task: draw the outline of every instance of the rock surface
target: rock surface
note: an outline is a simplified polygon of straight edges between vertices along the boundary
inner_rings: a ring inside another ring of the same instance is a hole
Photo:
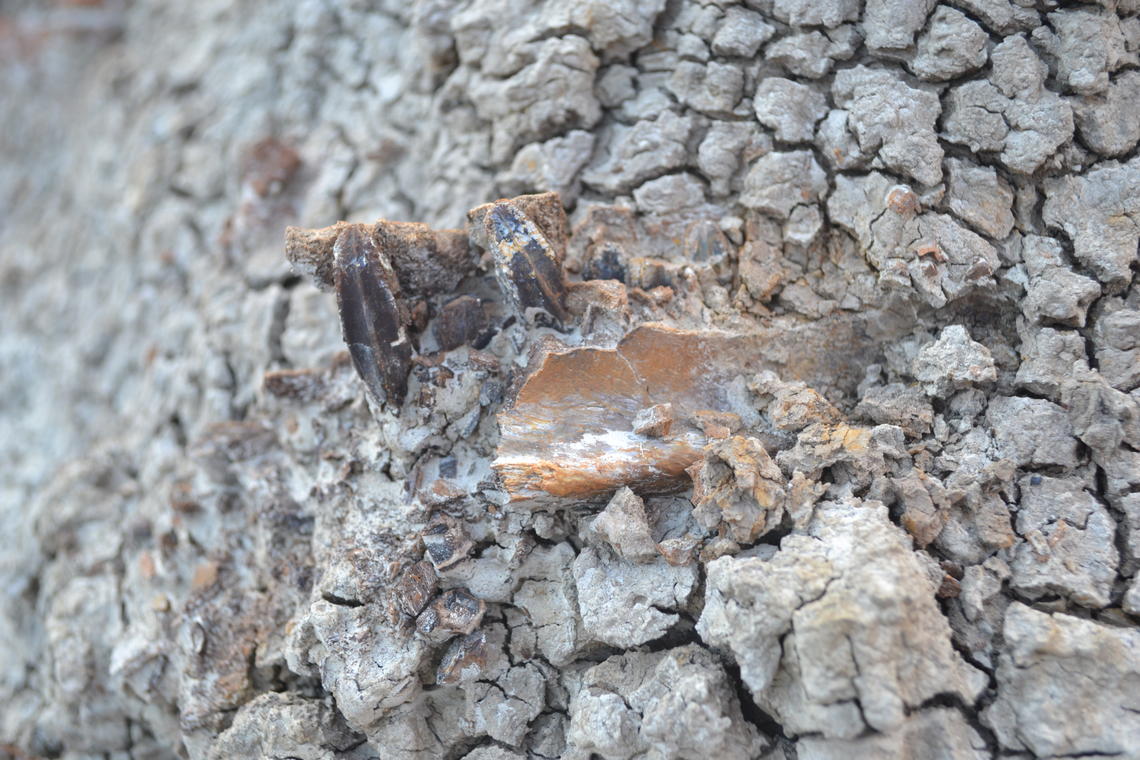
[[[0,464],[0,758],[514,759],[1140,757],[1140,669],[1140,157],[1140,3],[1006,0],[567,0],[200,2],[12,0],[0,8]],[[336,300],[337,243],[347,228],[366,233],[377,251],[358,260],[381,279]],[[342,338],[394,359],[369,394]]]
[[[1140,642],[1134,629],[1119,629],[1057,613],[1049,615],[1015,602],[1007,612],[1003,632],[1010,649],[1001,655],[996,673],[1000,698],[981,715],[984,722],[992,728],[1003,748],[1029,751],[1042,757],[1079,754],[1124,755],[1135,752],[1133,740],[1140,728],[1134,687],[1140,665]],[[1079,672],[1079,677],[1065,676]],[[1074,705],[1082,709],[1072,712]]]

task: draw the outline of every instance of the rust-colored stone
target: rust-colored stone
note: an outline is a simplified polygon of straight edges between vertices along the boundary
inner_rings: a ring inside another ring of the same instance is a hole
[[[695,425],[704,432],[708,439],[722,439],[734,434],[741,429],[743,422],[737,414],[730,412],[723,412],[707,409],[698,410],[692,414],[692,420]]]
[[[661,438],[668,435],[674,423],[674,415],[672,403],[663,403],[651,406],[638,412],[633,419],[634,432],[649,438]]]
[[[814,423],[837,424],[843,419],[843,415],[828,401],[812,388],[803,388],[778,394],[768,409],[768,413],[775,427],[781,430],[797,432]]]
[[[683,566],[692,562],[697,548],[700,544],[700,539],[688,535],[683,537],[665,539],[657,544],[658,551],[670,565]]]
[[[889,209],[901,216],[914,217],[921,209],[921,203],[917,195],[909,188],[905,186],[894,186],[887,194],[886,202]]]
[[[728,556],[732,556],[740,552],[742,547],[734,540],[726,536],[717,536],[706,542],[702,547],[698,555],[699,561],[705,565],[721,557]]]

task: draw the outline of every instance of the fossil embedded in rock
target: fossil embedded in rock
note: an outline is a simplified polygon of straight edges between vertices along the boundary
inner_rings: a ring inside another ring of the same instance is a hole
[[[878,352],[861,316],[844,319],[825,319],[812,323],[775,323],[745,334],[711,331],[687,331],[656,324],[643,325],[633,330],[613,349],[582,347],[551,351],[544,355],[519,389],[513,401],[499,416],[501,439],[493,466],[511,500],[537,506],[563,500],[605,498],[624,484],[646,494],[682,490],[690,482],[685,470],[700,458],[712,432],[730,435],[733,428],[720,422],[740,419],[727,389],[735,378],[766,369],[838,391],[850,391]],[[651,424],[645,409],[670,403],[674,421],[667,430]]]
[[[416,626],[418,631],[435,641],[445,640],[455,634],[469,634],[479,626],[486,609],[486,603],[462,588],[448,590],[434,599],[428,607],[417,617]]]
[[[488,661],[487,638],[485,631],[477,631],[453,640],[443,655],[436,672],[436,685],[445,685],[475,680],[482,672]]]
[[[429,522],[421,534],[427,556],[438,571],[442,571],[453,566],[467,557],[471,550],[472,544],[461,523],[445,513],[437,513]]]
[[[516,196],[507,200],[483,204],[469,210],[467,216],[467,225],[470,244],[476,249],[489,250],[485,220],[487,213],[499,203],[508,202],[517,210],[534,223],[550,245],[556,261],[561,264],[566,257],[569,240],[569,225],[559,192],[547,192]]]
[[[433,332],[441,350],[448,351],[468,343],[478,349],[483,348],[494,333],[489,328],[487,313],[484,306],[479,299],[467,294],[453,299],[443,306],[433,325]]]
[[[696,458],[704,442],[696,431],[680,430],[667,437],[652,440],[633,432],[633,420],[639,411],[653,405],[646,383],[619,349],[580,348],[546,354],[539,367],[522,386],[511,408],[499,414],[502,437],[494,466],[512,499],[544,501],[548,497],[602,497],[622,485],[635,486],[644,491],[671,490],[685,479],[684,469]]]
[[[413,564],[404,571],[397,580],[396,593],[400,611],[411,617],[415,617],[421,613],[438,587],[438,578],[435,571],[430,563],[422,560]]]
[[[547,320],[562,328],[567,323],[569,316],[565,304],[565,286],[561,264],[550,242],[534,222],[508,200],[491,205],[484,218],[486,237],[495,263],[496,275],[501,289],[519,316],[528,322]]]
[[[511,407],[500,413],[501,442],[494,466],[512,500],[542,502],[552,497],[586,498],[603,497],[625,484],[647,493],[677,490],[687,483],[686,468],[699,457],[706,441],[704,434],[691,424],[674,424],[654,438],[637,432],[639,414],[659,403],[670,403],[676,419],[689,419],[695,411],[724,405],[721,390],[724,381],[743,370],[759,355],[755,336],[736,336],[726,333],[684,331],[658,325],[646,325],[633,330],[615,349],[581,348],[549,353],[520,389]]]
[[[335,262],[335,284],[344,340],[348,347],[357,371],[374,400],[398,407],[406,394],[412,351],[406,329],[406,317],[399,299],[399,284],[388,260],[378,249],[367,225],[347,225],[340,233],[334,246]]]

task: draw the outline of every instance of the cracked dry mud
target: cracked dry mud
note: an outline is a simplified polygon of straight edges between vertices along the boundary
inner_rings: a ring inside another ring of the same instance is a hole
[[[0,5],[0,290],[0,531],[0,758],[576,759],[605,758],[1140,758],[1140,53],[1140,4],[1134,0],[602,0],[226,1],[14,0]],[[372,236],[388,261],[399,335],[412,343],[367,394],[343,342],[334,289],[341,220]],[[495,270],[501,235],[487,227],[488,202],[517,196],[514,226],[542,236],[565,273],[560,297],[547,266],[538,290]]]

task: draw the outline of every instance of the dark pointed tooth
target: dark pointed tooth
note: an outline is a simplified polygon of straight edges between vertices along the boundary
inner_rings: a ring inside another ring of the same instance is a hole
[[[495,263],[498,282],[520,317],[526,321],[534,309],[545,313],[551,321],[559,327],[564,326],[570,318],[565,306],[565,286],[562,269],[551,246],[537,226],[509,203],[496,203],[485,217],[487,238]]]
[[[341,232],[334,245],[335,269],[335,283],[343,336],[357,371],[373,398],[397,406],[402,402],[407,390],[407,378],[412,356],[411,345],[407,339],[399,302],[399,285],[389,263],[377,248],[369,229],[364,225],[349,225]]]

